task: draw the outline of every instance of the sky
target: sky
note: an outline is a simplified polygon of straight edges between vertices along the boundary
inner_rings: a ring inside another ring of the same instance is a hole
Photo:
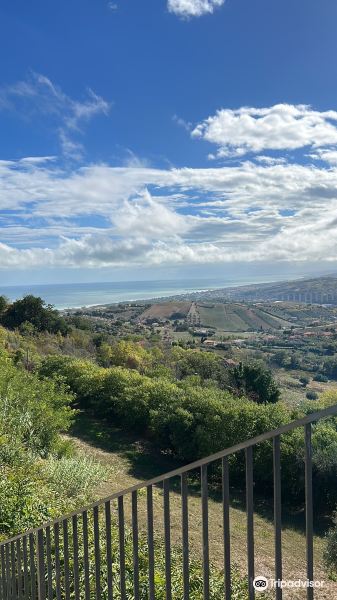
[[[151,279],[227,277],[274,274],[297,275],[337,272],[337,35],[337,3],[333,0],[284,0],[278,3],[267,0],[51,0],[4,0],[0,8],[0,284],[108,281]]]

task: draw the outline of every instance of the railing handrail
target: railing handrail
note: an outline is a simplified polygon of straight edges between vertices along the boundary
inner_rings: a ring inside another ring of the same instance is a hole
[[[333,405],[310,414],[269,431],[244,441],[218,452],[151,479],[134,485],[112,494],[74,511],[30,529],[9,539],[0,542],[0,548],[5,545],[9,544],[29,535],[38,533],[40,531],[58,524],[89,511],[104,504],[146,488],[163,482],[168,479],[178,476],[216,461],[271,439],[298,428],[314,422],[337,414],[337,404]]]

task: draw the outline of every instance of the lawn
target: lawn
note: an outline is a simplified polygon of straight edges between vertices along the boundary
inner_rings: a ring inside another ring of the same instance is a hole
[[[176,468],[179,464],[157,451],[147,442],[132,434],[128,434],[117,429],[106,427],[101,423],[80,415],[73,429],[72,438],[78,451],[109,467],[110,477],[97,488],[95,495],[97,499],[105,497],[128,487]],[[302,514],[297,515],[284,515],[283,539],[284,579],[305,579],[305,540]],[[272,521],[269,517],[270,509],[260,505],[259,512],[255,514],[256,566],[256,574],[273,577],[274,551],[274,538]],[[232,560],[239,568],[242,574],[246,574],[246,524],[244,508],[240,494],[232,492],[231,523],[231,542]],[[223,568],[223,550],[222,511],[221,502],[211,494],[209,505],[210,550],[212,563]],[[191,552],[201,556],[202,541],[201,536],[201,507],[199,493],[193,486],[189,500],[189,519]],[[322,534],[315,536],[315,577],[327,581],[324,590],[316,592],[315,598],[328,599],[332,600],[337,598],[337,584],[328,581],[324,568],[322,558],[324,539]],[[171,521],[173,542],[179,544],[181,540],[181,507],[180,494],[174,489],[178,482],[173,482],[171,498]],[[162,491],[157,487],[154,491],[155,513],[155,528],[157,533],[161,533],[163,529]],[[139,494],[139,518],[140,526],[146,528],[146,500],[145,491]],[[290,599],[305,598],[305,592],[284,592],[284,598]],[[126,502],[126,515],[130,518],[130,504]]]

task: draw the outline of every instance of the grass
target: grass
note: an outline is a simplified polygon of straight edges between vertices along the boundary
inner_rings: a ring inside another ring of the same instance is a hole
[[[248,329],[260,330],[261,326],[264,330],[273,329],[279,329],[280,326],[284,326],[289,323],[258,308],[241,304],[228,303],[224,304],[220,303],[199,303],[198,308],[200,319],[202,325],[217,328],[215,329],[231,332],[242,332]]]
[[[77,448],[97,462],[109,467],[110,479],[97,486],[95,493],[96,498],[102,498],[140,482],[164,473],[180,465],[170,457],[153,449],[150,444],[134,435],[106,426],[83,415],[79,415],[72,432],[72,438]],[[283,537],[284,579],[305,579],[305,541],[303,513],[296,515],[283,514]],[[258,502],[254,520],[255,530],[256,574],[272,577],[274,561],[274,538],[273,525],[270,516],[270,508]],[[246,574],[246,520],[241,494],[233,492],[230,514],[231,524],[231,547],[233,563],[237,565],[242,574]],[[209,511],[210,551],[212,563],[222,568],[223,558],[222,507],[215,495],[210,493]],[[201,556],[202,543],[201,534],[202,527],[200,497],[198,491],[192,485],[189,501],[189,521],[191,552],[193,556]],[[327,581],[324,590],[317,591],[316,598],[332,600],[337,597],[337,584],[328,581],[324,568],[322,557],[325,537],[321,534],[315,536],[315,578]],[[181,538],[181,506],[180,495],[174,490],[178,483],[173,481],[171,499],[171,522],[173,543],[180,544]],[[156,532],[160,534],[163,530],[162,492],[160,488],[154,488],[154,508]],[[145,491],[139,494],[139,517],[140,527],[146,528],[146,499]],[[284,598],[295,599],[305,598],[305,592],[292,590],[284,593]],[[130,519],[130,505],[126,501],[126,515]]]

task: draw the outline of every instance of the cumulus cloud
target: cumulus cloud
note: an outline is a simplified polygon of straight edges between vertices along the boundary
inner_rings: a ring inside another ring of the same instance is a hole
[[[225,0],[168,0],[168,10],[182,18],[199,17],[206,14],[212,14],[216,8],[220,7],[224,4]]]
[[[105,267],[227,263],[261,261],[337,261],[337,169],[329,164],[325,167],[313,165],[246,161],[242,164],[212,168],[156,169],[141,165],[118,167],[96,165],[63,171],[56,165],[51,157],[30,157],[17,161],[0,161],[0,269],[57,266],[70,268],[81,267],[96,268]]]
[[[59,139],[62,152],[66,157],[78,160],[84,155],[84,145],[74,137],[83,134],[83,126],[94,117],[100,115],[107,116],[111,107],[109,103],[89,88],[83,100],[76,100],[65,94],[61,88],[53,83],[47,76],[32,71],[27,79],[0,88],[0,110],[16,112],[22,117],[31,119],[43,117],[48,120],[49,126],[53,128]]]
[[[196,125],[191,135],[214,144],[218,147],[217,157],[229,157],[242,156],[248,153],[258,153],[270,150],[284,151],[301,149],[305,147],[316,148],[337,144],[337,112],[332,110],[320,112],[306,105],[279,104],[266,108],[243,107],[236,110],[228,109],[222,109],[202,122]]]

